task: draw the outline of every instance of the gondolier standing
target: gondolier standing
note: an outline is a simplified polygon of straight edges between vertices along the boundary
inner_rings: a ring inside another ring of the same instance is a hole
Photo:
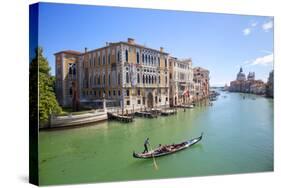
[[[144,153],[148,152],[149,138],[146,138],[146,139],[144,143],[144,148],[145,148],[143,153]]]

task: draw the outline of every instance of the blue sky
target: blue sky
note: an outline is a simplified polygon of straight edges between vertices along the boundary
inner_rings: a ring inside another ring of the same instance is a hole
[[[134,38],[138,44],[144,44],[149,47],[159,49],[160,45],[164,47],[165,51],[178,58],[192,58],[193,62],[193,66],[201,66],[210,70],[211,85],[223,85],[236,78],[236,75],[241,65],[246,73],[252,71],[256,71],[256,79],[261,79],[266,81],[269,73],[273,68],[273,18],[264,16],[248,16],[225,14],[206,13],[179,11],[110,7],[104,7],[88,5],[79,5],[40,3],[39,12],[39,45],[44,48],[44,53],[50,63],[52,70],[52,74],[54,74],[55,62],[54,53],[59,51],[68,49],[82,51],[86,47],[90,50],[104,46],[106,42],[126,41],[128,37]]]

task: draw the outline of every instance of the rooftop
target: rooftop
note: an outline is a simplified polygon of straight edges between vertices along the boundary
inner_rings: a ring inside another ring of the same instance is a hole
[[[65,51],[60,51],[54,54],[55,55],[62,53],[71,54],[75,55],[79,55],[83,53],[77,51],[71,50],[63,50]]]

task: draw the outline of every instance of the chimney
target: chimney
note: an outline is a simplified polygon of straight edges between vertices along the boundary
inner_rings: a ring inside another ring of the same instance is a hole
[[[135,40],[132,38],[128,38],[128,42],[129,44],[134,45],[135,44]]]
[[[85,53],[87,53],[87,47],[85,47]]]
[[[160,52],[163,52],[164,50],[164,48],[162,47],[160,47]]]

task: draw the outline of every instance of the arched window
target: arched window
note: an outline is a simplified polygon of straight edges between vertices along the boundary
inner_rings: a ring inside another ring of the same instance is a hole
[[[69,74],[72,74],[72,66],[70,64],[69,69]]]
[[[129,74],[130,73],[126,72],[126,83],[129,83]]]
[[[161,81],[161,77],[159,75],[159,77],[158,80],[159,78],[158,82],[160,85]]]
[[[144,63],[144,54],[142,54],[142,63]]]
[[[69,91],[69,95],[73,96],[72,95],[73,91],[72,93],[72,87],[70,87]]]
[[[151,82],[151,76],[149,74],[149,85]]]
[[[98,63],[100,66],[101,61],[100,63],[100,56],[98,56]]]
[[[145,83],[145,76],[143,74],[143,79],[142,80],[144,85]]]
[[[111,83],[110,74],[108,76],[108,85],[110,86]]]
[[[137,83],[140,83],[140,75],[141,74],[137,73]]]
[[[146,74],[146,84],[148,84],[148,76]]]
[[[145,55],[145,63],[147,63],[147,55]]]
[[[108,54],[108,64],[110,64],[110,54]]]
[[[158,56],[158,66],[160,66],[160,58]]]
[[[137,64],[139,64],[139,52],[137,52]]]
[[[126,50],[125,54],[126,58],[126,62],[128,62],[128,50]]]
[[[152,76],[152,85],[154,82],[154,76]]]
[[[105,79],[105,73],[103,76],[103,84],[104,86],[106,82]]]

